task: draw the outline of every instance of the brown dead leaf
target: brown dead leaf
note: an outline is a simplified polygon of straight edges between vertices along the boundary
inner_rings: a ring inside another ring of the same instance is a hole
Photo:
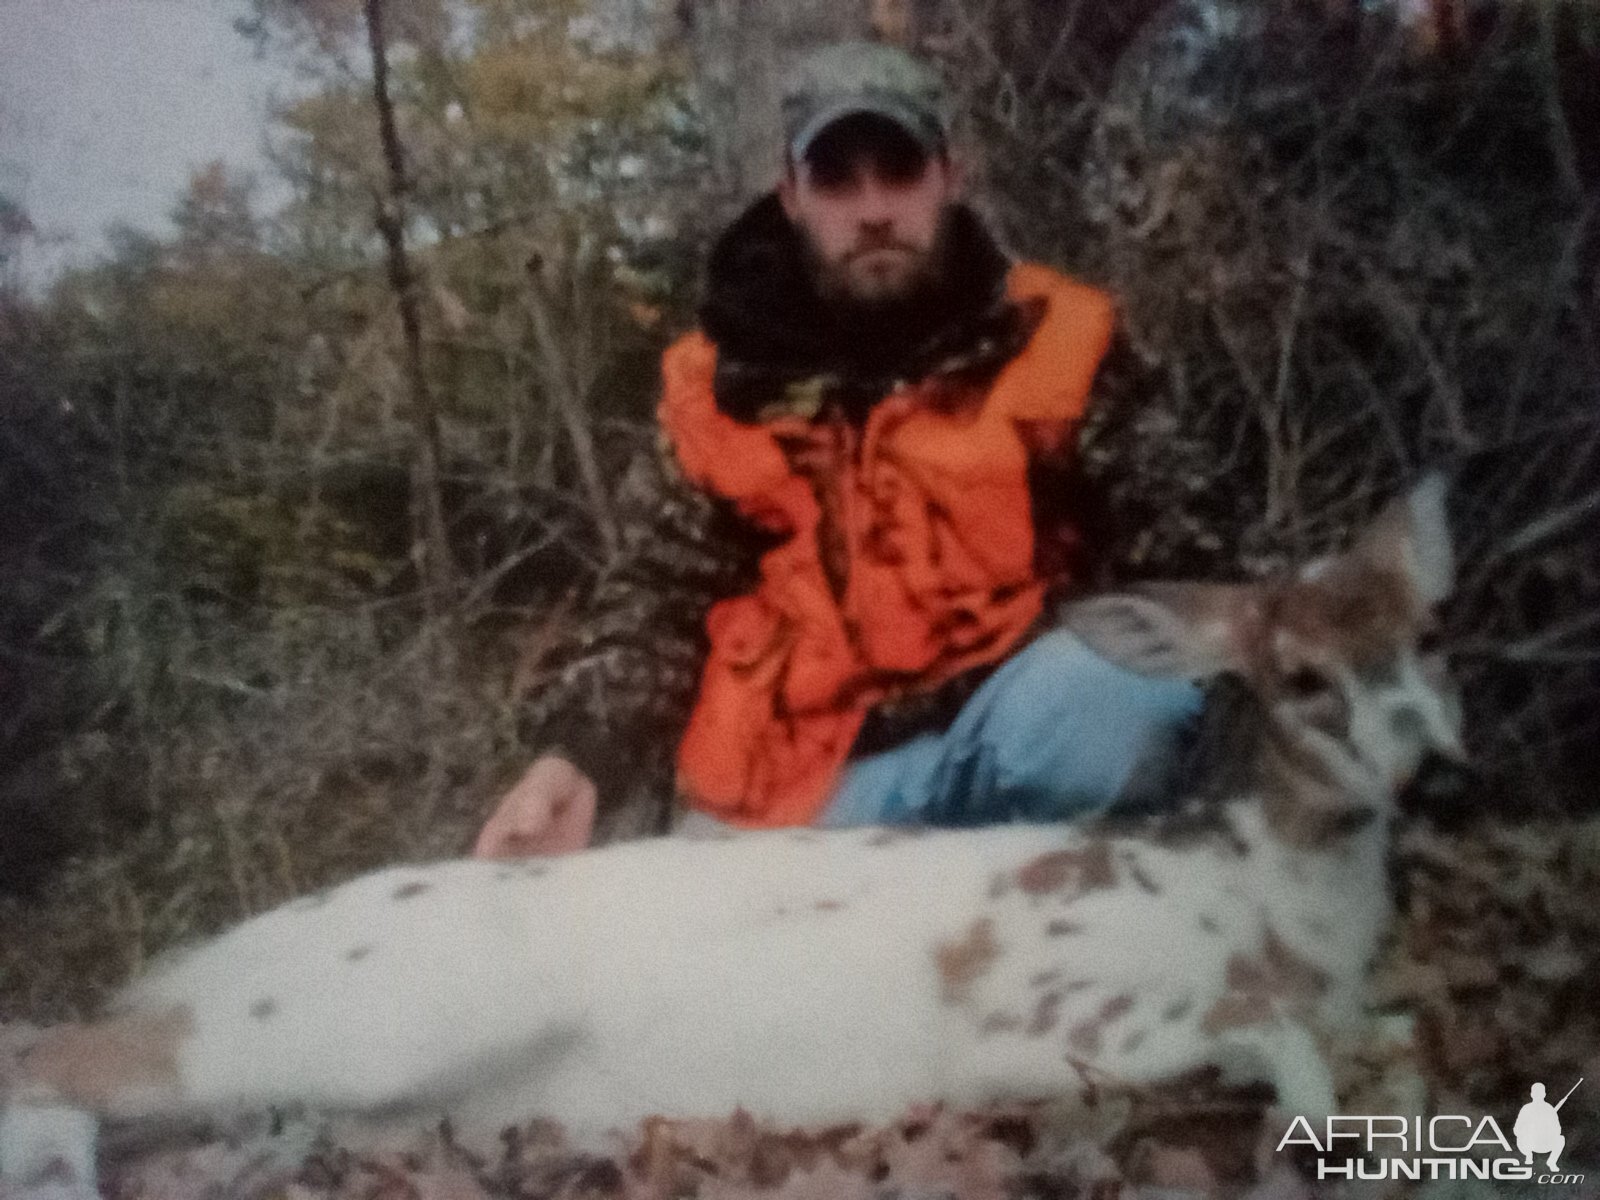
[[[1185,1189],[1205,1193],[1215,1189],[1219,1183],[1202,1152],[1193,1147],[1170,1146],[1147,1140],[1141,1147],[1137,1169],[1130,1166],[1130,1176],[1141,1184],[1158,1188]]]

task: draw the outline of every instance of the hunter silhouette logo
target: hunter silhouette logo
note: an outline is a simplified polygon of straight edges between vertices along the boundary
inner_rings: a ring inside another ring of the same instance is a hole
[[[1301,1115],[1294,1118],[1277,1147],[1280,1152],[1293,1144],[1314,1147],[1322,1156],[1317,1162],[1317,1179],[1337,1178],[1371,1180],[1488,1180],[1567,1184],[1583,1182],[1583,1174],[1556,1174],[1558,1159],[1566,1144],[1558,1112],[1583,1081],[1581,1077],[1554,1106],[1545,1101],[1546,1085],[1535,1082],[1530,1089],[1531,1100],[1521,1107],[1512,1130],[1516,1151],[1494,1117],[1441,1114],[1431,1117],[1391,1115],[1331,1115],[1318,1124]],[[1536,1174],[1533,1160],[1540,1155],[1547,1156],[1544,1170]],[[1334,1156],[1341,1150],[1350,1152],[1342,1160]]]
[[[1550,1172],[1556,1171],[1558,1157],[1565,1145],[1557,1112],[1582,1082],[1581,1077],[1554,1107],[1545,1102],[1545,1084],[1536,1082],[1530,1088],[1531,1101],[1521,1108],[1513,1128],[1517,1148],[1525,1157],[1530,1167],[1536,1154],[1548,1154],[1547,1167]]]

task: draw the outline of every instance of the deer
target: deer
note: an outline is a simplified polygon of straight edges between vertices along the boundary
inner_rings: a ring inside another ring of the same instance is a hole
[[[49,1028],[20,1060],[0,1099],[0,1178],[15,1185],[63,1175],[92,1191],[101,1121],[233,1115],[292,1104],[331,1114],[409,1114],[487,1130],[546,1115],[577,1137],[629,1130],[651,1116],[724,1118],[738,1110],[784,1126],[890,1120],[923,1102],[965,1106],[1078,1094],[1094,1079],[1155,1083],[1201,1068],[1273,1087],[1280,1110],[1318,1120],[1338,1110],[1325,1038],[1364,1019],[1364,984],[1392,913],[1385,863],[1400,788],[1434,759],[1461,760],[1460,702],[1428,637],[1455,575],[1442,478],[1433,475],[1392,503],[1343,551],[1257,583],[1155,583],[1071,603],[1061,621],[1098,652],[1142,671],[1201,679],[1232,672],[1252,693],[1261,724],[1235,785],[1205,821],[1018,824],[954,830],[890,827],[646,838],[549,859],[449,861],[391,867],[261,914],[136,979],[98,1020]]]

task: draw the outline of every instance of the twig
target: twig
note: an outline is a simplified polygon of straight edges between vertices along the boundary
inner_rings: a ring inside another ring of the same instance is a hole
[[[1486,565],[1499,562],[1525,552],[1570,530],[1595,513],[1600,513],[1600,489],[1530,521],[1492,546],[1485,555]]]

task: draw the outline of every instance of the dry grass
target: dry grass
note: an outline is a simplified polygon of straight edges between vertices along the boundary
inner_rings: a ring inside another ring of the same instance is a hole
[[[191,672],[191,685],[206,693],[188,706],[195,716],[146,744],[147,817],[137,829],[101,826],[87,852],[75,857],[37,900],[0,899],[0,1018],[58,1019],[86,1012],[153,955],[303,893],[386,863],[463,853],[515,760],[515,712],[507,701],[506,666],[463,662],[463,649],[416,636],[388,645],[371,610],[342,616],[323,613],[291,631],[226,642],[227,674]],[[298,664],[292,676],[260,691],[244,684],[256,655],[268,662]]]

